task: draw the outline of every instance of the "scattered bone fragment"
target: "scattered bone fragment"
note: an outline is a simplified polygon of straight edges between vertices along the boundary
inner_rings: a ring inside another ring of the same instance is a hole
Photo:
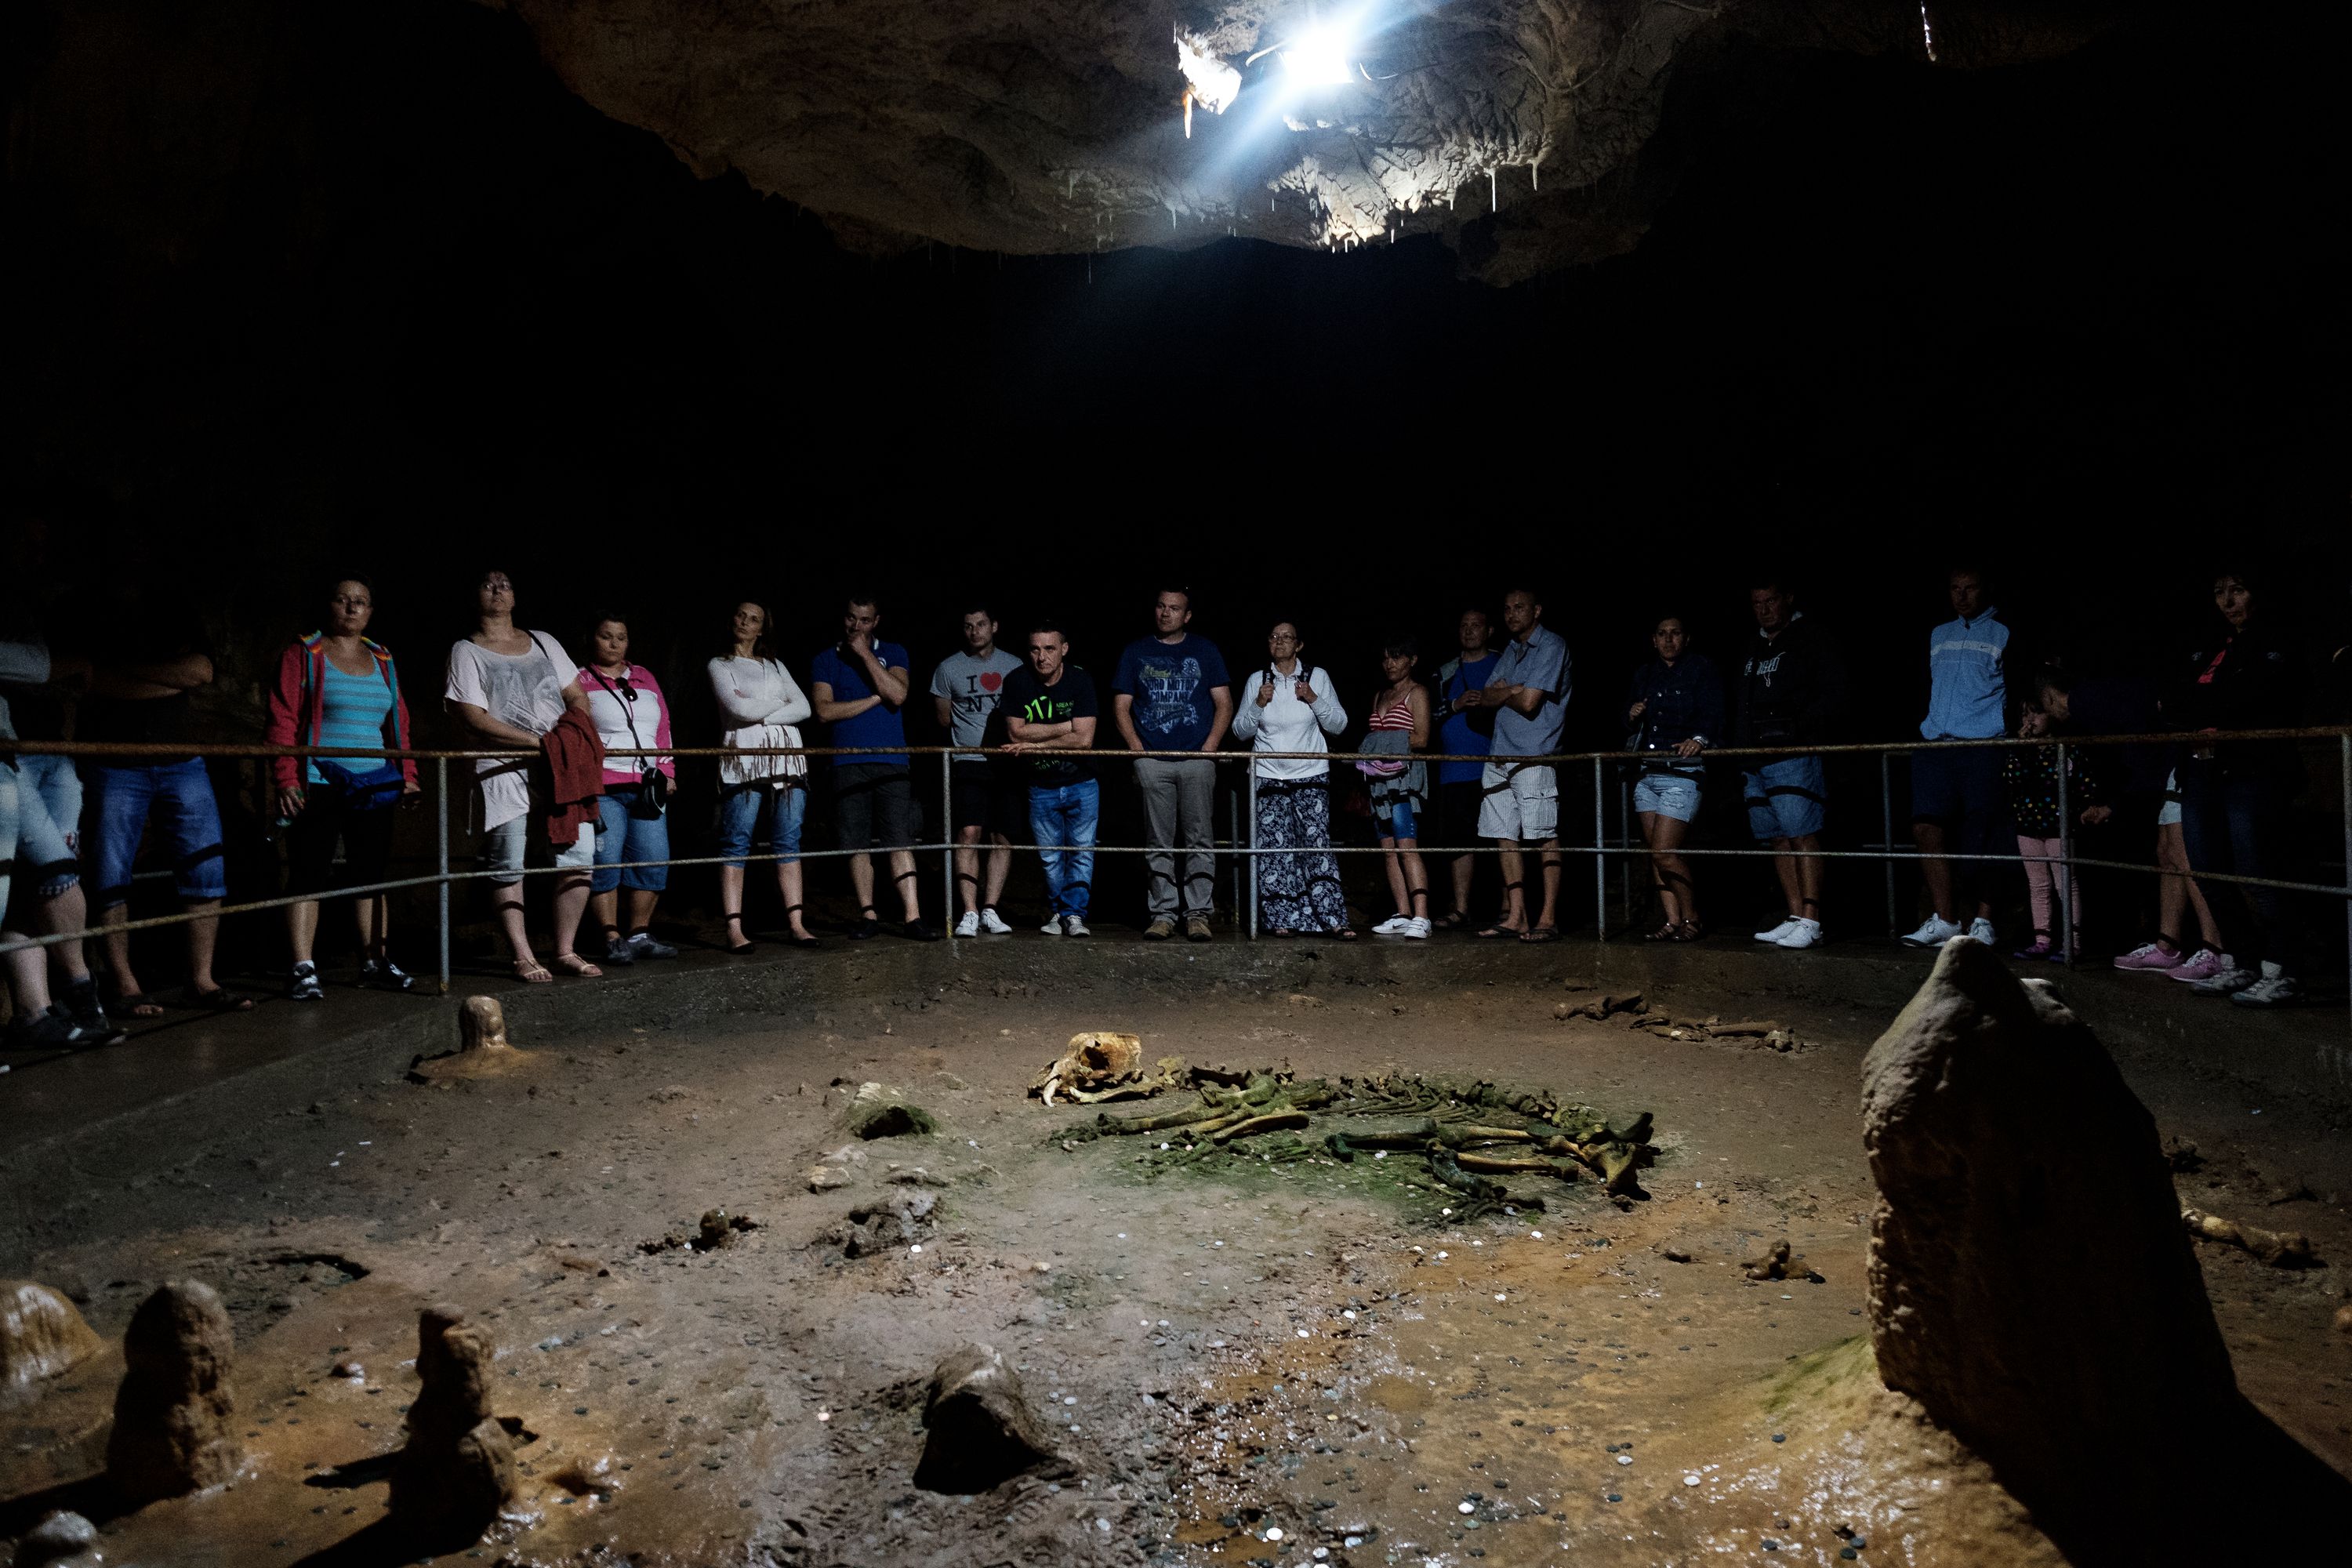
[[[100,1352],[103,1344],[68,1298],[50,1287],[30,1281],[0,1281],[0,1390],[15,1388],[58,1375]]]
[[[2239,1247],[2267,1265],[2279,1268],[2301,1268],[2320,1267],[2320,1262],[2307,1237],[2301,1232],[2277,1232],[2233,1221],[2190,1207],[2182,1208],[2181,1219],[2190,1236]]]
[[[1761,1256],[1744,1266],[1744,1273],[1750,1280],[1801,1280],[1816,1283],[1823,1283],[1823,1277],[1806,1264],[1801,1255],[1792,1255],[1790,1244],[1783,1239],[1772,1243]]]
[[[229,1382],[235,1342],[226,1310],[215,1290],[197,1281],[173,1280],[159,1288],[137,1308],[124,1336],[126,1371],[114,1403],[114,1422],[107,1450],[107,1477],[116,1494],[128,1502],[142,1503],[219,1485],[234,1477],[242,1453],[233,1430],[234,1401]]]
[[[467,1323],[457,1308],[436,1305],[421,1312],[416,1371],[422,1386],[406,1416],[407,1441],[391,1464],[388,1506],[394,1523],[415,1534],[456,1541],[477,1539],[517,1492],[517,1476],[511,1437],[491,1412],[489,1396],[495,1350],[487,1333]]]

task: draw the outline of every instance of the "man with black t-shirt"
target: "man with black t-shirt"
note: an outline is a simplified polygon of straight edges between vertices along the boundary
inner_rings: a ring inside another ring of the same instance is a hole
[[[1099,815],[1099,789],[1092,765],[1080,755],[1093,747],[1098,715],[1095,688],[1089,675],[1067,663],[1068,643],[1060,627],[1046,622],[1030,633],[1027,667],[1006,677],[1000,703],[1009,735],[1007,750],[1021,754],[1027,771],[1031,831],[1041,855],[1053,913],[1041,930],[1049,936],[1086,937],[1092,864]]]

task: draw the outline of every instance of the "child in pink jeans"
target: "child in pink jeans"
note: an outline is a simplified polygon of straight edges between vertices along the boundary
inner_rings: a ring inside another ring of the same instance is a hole
[[[2011,954],[2020,960],[2056,957],[2060,947],[2053,938],[2054,900],[2063,900],[2074,929],[2080,931],[2084,914],[2079,900],[2079,880],[2063,862],[2056,746],[2040,746],[2005,750],[2001,765],[2027,879],[2033,930],[2032,942]],[[2099,802],[2099,784],[2080,747],[2067,753],[2067,802],[2084,826],[2107,821],[2112,808]],[[2021,712],[2016,734],[2028,738],[2055,735],[2057,728],[2039,689]]]

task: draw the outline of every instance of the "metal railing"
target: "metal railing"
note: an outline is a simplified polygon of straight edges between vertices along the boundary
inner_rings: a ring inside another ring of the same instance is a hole
[[[2352,727],[2232,731],[1896,742],[1707,750],[1691,761],[1705,763],[1804,755],[1879,757],[1883,843],[1854,849],[1793,849],[1680,845],[1672,852],[1684,858],[1861,859],[1885,863],[1890,931],[1899,931],[1895,871],[1905,862],[2028,864],[2023,854],[1923,853],[1895,844],[1892,763],[1896,756],[1946,751],[2054,747],[2061,853],[2035,863],[2066,869],[2070,895],[2080,869],[2119,870],[2161,877],[2184,875],[2155,865],[2075,856],[2068,757],[2076,749],[2133,745],[2210,746],[2255,742],[2333,742],[2337,752],[2347,881],[2342,885],[2196,870],[2186,874],[2198,883],[2248,887],[2346,900],[2347,970],[2352,972]],[[436,889],[437,972],[444,994],[451,983],[450,886],[502,876],[582,875],[580,868],[527,865],[517,872],[452,869],[450,763],[487,760],[512,762],[534,755],[511,749],[366,749],[235,744],[162,747],[125,743],[18,742],[12,752],[91,759],[198,755],[221,759],[379,757],[430,763],[435,783],[436,867],[433,874],[251,900],[0,942],[0,952],[222,917],[433,887]],[[1234,840],[1203,851],[1150,845],[1092,845],[1090,855],[1207,855],[1236,865],[1237,907],[1245,900],[1247,935],[1258,936],[1257,861],[1268,856],[1385,855],[1395,851],[1375,846],[1339,845],[1262,848],[1239,841],[1255,820],[1259,762],[1395,763],[1393,752],[1164,752],[1099,749],[1045,753],[1055,760],[1082,758],[1094,770],[1118,759],[1204,760],[1245,770],[1234,821]],[[1651,852],[1624,831],[1612,843],[1606,822],[1609,770],[1638,768],[1643,753],[1591,751],[1521,758],[1416,752],[1412,761],[1591,768],[1593,786],[1592,842],[1517,846],[1417,844],[1423,857],[1520,854],[1544,860],[1572,855],[1592,856],[1595,931],[1601,941],[1608,938],[1607,861],[1621,857],[1628,912],[1632,905],[1631,860]],[[896,852],[941,855],[942,913],[951,921],[956,904],[955,851],[1002,847],[953,842],[953,762],[989,755],[1013,762],[1039,753],[964,746],[899,746],[886,754],[939,759],[940,826],[947,841],[884,847],[794,850],[791,855],[698,856],[604,864],[606,869],[762,864]],[[877,750],[868,747],[619,749],[608,756],[688,758],[872,757]],[[2075,896],[2058,900],[2062,962],[2076,959]],[[1621,787],[1621,828],[1631,818]]]

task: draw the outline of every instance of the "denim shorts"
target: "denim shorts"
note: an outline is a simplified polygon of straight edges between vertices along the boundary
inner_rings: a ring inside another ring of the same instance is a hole
[[[668,859],[670,856],[667,815],[646,819],[633,816],[629,810],[638,794],[638,786],[623,786],[606,793],[599,801],[599,821],[590,887],[593,893],[608,893],[618,888],[658,893],[666,889],[668,866],[633,866],[623,869],[623,863]]]
[[[83,788],[72,758],[61,755],[20,756],[17,781],[20,798],[16,855],[19,875],[46,900],[66,892],[80,879],[78,860]]]
[[[193,758],[172,763],[128,766],[93,765],[89,784],[95,797],[92,839],[96,890],[89,902],[100,910],[128,901],[134,863],[151,820],[170,848],[173,882],[181,899],[193,902],[220,900],[226,895],[223,838],[217,806],[204,762]]]
[[[1412,797],[1404,794],[1384,799],[1374,799],[1373,809],[1381,837],[1418,840],[1418,822]]]
[[[1634,812],[1654,814],[1686,824],[1696,819],[1702,795],[1700,781],[1696,777],[1669,771],[1643,772],[1637,779],[1632,795]]]
[[[2184,810],[2177,771],[2168,773],[2164,792],[2164,803],[2160,808],[2157,819],[2158,826],[2177,826],[2183,824]]]
[[[1752,834],[1760,842],[1817,835],[1825,824],[1825,771],[1822,758],[1815,753],[1775,760],[1744,774],[1745,801]]]
[[[767,819],[772,858],[786,863],[798,862],[809,791],[800,784],[776,790],[761,782],[730,788],[719,800],[717,845],[727,867],[741,869],[751,850],[761,818]]]
[[[495,885],[511,885],[521,881],[528,851],[533,843],[545,847],[543,831],[532,831],[532,812],[487,830],[481,837],[481,853],[485,868],[491,873],[488,879]],[[591,870],[596,857],[598,836],[593,826],[583,824],[573,845],[555,850],[551,864],[565,870]]]

